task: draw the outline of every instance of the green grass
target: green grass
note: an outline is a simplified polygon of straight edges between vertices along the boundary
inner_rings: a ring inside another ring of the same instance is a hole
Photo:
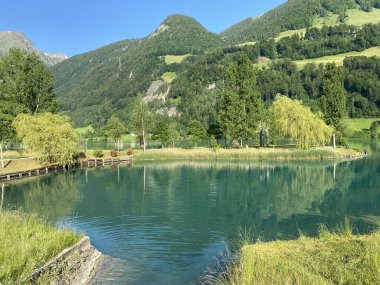
[[[238,46],[242,46],[240,47],[244,46],[255,45],[256,43],[256,41],[250,41],[252,42],[247,42],[240,44],[236,45]]]
[[[373,121],[380,121],[380,118],[355,118],[353,119],[345,119],[344,122],[348,129],[352,132],[357,131],[361,131],[364,129],[369,129]],[[380,134],[380,130],[379,128],[379,132]]]
[[[81,135],[85,135],[88,132],[94,133],[94,130],[92,126],[90,124],[89,126],[80,128],[77,128],[75,129],[77,133]]]
[[[325,159],[339,159],[348,154],[352,154],[343,149],[335,150],[324,148],[306,150],[302,150],[278,148],[272,148],[267,148],[220,149],[216,151],[206,148],[182,149],[152,149],[144,152],[138,151],[133,155],[133,159],[138,161],[147,160],[157,160],[155,161],[164,160],[297,160],[310,159],[308,160]]]
[[[295,284],[310,285],[324,285],[343,284],[347,285],[368,284],[379,284],[380,276],[380,231],[367,235],[354,235],[347,228],[336,234],[323,229],[318,238],[303,237],[292,241],[279,241],[243,246],[237,262],[228,269],[224,278],[220,278],[212,284],[227,285],[291,285]]]
[[[356,9],[351,9],[347,11],[348,17],[346,23],[350,25],[363,25],[369,23],[379,23],[380,21],[380,9],[373,8],[373,12],[364,12],[360,10]]]
[[[190,56],[191,56],[190,54],[187,54],[183,55],[168,55],[164,56],[165,63],[169,65],[172,64],[176,63],[180,63],[185,59]]]
[[[177,76],[178,75],[174,72],[165,72],[162,76],[162,78],[165,82],[170,84]]]
[[[57,229],[42,219],[34,215],[23,214],[18,212],[0,212],[0,284],[14,284],[27,283],[33,271],[45,263],[64,249],[72,245],[80,239],[80,236],[72,231]]]
[[[41,163],[40,164],[36,158],[26,158],[24,159],[18,159],[10,160],[12,161],[8,164],[9,160],[5,160],[6,165],[5,169],[0,167],[0,175],[4,175],[6,174],[19,172],[29,170],[31,170],[43,167]]]
[[[359,26],[370,23],[376,23],[380,22],[380,9],[373,8],[373,12],[365,12],[361,10],[357,9],[351,9],[347,10],[347,17],[345,21],[346,24],[351,25]],[[320,28],[325,25],[330,26],[337,25],[339,24],[338,19],[338,15],[330,13],[327,17],[318,17],[314,19],[313,26],[314,27]],[[305,27],[304,29],[292,30],[281,32],[279,36],[274,39],[277,41],[284,37],[291,36],[295,34],[303,34],[307,31]]]
[[[325,64],[330,62],[334,62],[339,66],[343,65],[343,62],[346,57],[355,56],[368,56],[366,57],[375,56],[380,56],[380,47],[373,47],[360,52],[351,52],[340,54],[311,59],[307,59],[298,61],[294,61],[297,65],[298,67],[302,67],[308,63],[314,63],[318,64],[322,63]]]

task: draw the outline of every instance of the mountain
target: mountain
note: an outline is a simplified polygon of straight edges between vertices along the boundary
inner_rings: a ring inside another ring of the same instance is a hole
[[[347,15],[347,9],[360,9],[364,11],[371,11],[372,7],[376,7],[380,8],[380,1],[376,0],[370,0],[366,1],[360,0],[342,0],[338,1],[334,0],[290,0],[281,5],[256,18],[248,18],[232,26],[221,33],[222,38],[228,43],[233,44],[263,40],[276,37],[282,32],[290,30],[296,30],[311,27],[316,17],[328,18],[332,13],[339,15],[337,22],[344,22]]]
[[[68,58],[65,54],[49,54],[38,50],[28,38],[24,34],[20,32],[8,31],[0,31],[0,56],[2,56],[8,52],[12,48],[18,48],[28,51],[26,52],[34,53],[38,54],[42,61],[48,66],[52,66]]]
[[[87,53],[72,57],[52,67],[54,77],[55,91],[59,99],[61,109],[67,112],[77,125],[103,125],[106,119],[116,112],[122,117],[126,118],[134,97],[140,92],[146,93],[153,81],[160,80],[163,74],[167,72],[174,72],[179,68],[179,64],[169,65],[165,63],[165,56],[170,55],[174,56],[185,55],[199,55],[215,48],[222,47],[224,43],[217,34],[210,33],[196,21],[189,17],[178,15],[172,15],[165,20],[156,30],[145,38],[120,41]],[[159,91],[169,88],[168,84],[161,82]]]

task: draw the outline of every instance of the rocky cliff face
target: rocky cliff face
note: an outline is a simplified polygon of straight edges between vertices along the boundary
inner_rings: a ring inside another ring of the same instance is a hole
[[[36,53],[47,66],[52,66],[68,58],[65,54],[51,54],[40,51],[36,48],[33,44],[24,34],[20,32],[8,31],[0,31],[0,57],[4,55],[12,48],[19,48],[31,53]]]

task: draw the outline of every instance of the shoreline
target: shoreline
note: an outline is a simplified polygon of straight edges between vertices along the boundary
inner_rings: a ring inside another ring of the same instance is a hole
[[[117,157],[91,158],[81,159],[71,165],[66,166],[61,166],[54,164],[31,168],[25,167],[21,168],[16,171],[8,171],[0,172],[0,182],[3,182],[54,173],[62,172],[73,169],[91,168],[100,166],[138,162],[186,161],[250,161],[254,162],[265,161],[269,162],[274,161],[280,162],[285,161],[315,161],[326,160],[339,162],[360,159],[368,157],[369,155],[341,148],[335,149],[324,148],[320,149],[301,150],[295,149],[263,148],[225,149],[214,150],[206,148],[188,149],[169,148],[167,149],[152,149],[144,151],[136,151],[133,155],[124,157],[123,156]],[[33,164],[36,165],[36,158],[28,158]]]

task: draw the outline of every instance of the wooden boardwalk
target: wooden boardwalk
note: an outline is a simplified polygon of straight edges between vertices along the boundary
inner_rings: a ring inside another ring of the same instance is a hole
[[[17,172],[5,174],[0,175],[0,181],[8,181],[16,179],[20,179],[26,177],[37,176],[45,174],[54,173],[60,171],[64,171],[77,168],[88,168],[109,165],[124,163],[129,163],[131,158],[127,157],[125,158],[104,158],[106,159],[101,158],[89,159],[80,160],[73,164],[64,166],[54,165],[50,165],[45,167]]]

